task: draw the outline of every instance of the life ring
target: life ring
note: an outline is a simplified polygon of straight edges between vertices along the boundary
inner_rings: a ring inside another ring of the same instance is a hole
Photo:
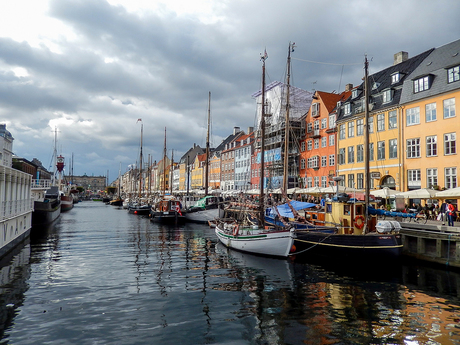
[[[235,225],[233,228],[233,233],[232,233],[234,237],[238,236],[239,230],[239,225]]]
[[[364,216],[360,215],[357,215],[354,219],[354,224],[356,228],[361,229],[364,227]],[[357,221],[360,220],[360,222]]]

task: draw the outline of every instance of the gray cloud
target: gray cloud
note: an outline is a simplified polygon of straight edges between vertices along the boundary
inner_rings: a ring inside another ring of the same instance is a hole
[[[215,146],[238,125],[243,129],[254,125],[256,105],[250,95],[260,89],[261,69],[259,54],[266,48],[269,55],[267,62],[267,81],[285,80],[288,43],[295,40],[297,46],[292,62],[292,84],[305,90],[342,91],[346,83],[359,84],[362,77],[362,62],[366,53],[371,60],[371,73],[392,65],[394,53],[405,49],[412,56],[459,38],[460,26],[457,17],[460,12],[460,3],[445,0],[436,2],[410,0],[404,1],[323,1],[299,0],[269,2],[233,0],[214,3],[215,21],[203,22],[191,15],[178,15],[166,9],[139,14],[127,11],[123,6],[113,6],[104,0],[82,1],[50,0],[49,16],[72,28],[75,38],[60,37],[52,42],[58,51],[43,45],[38,47],[6,37],[0,37],[0,122],[6,122],[15,139],[14,152],[28,159],[36,157],[45,162],[49,161],[54,127],[58,127],[59,149],[68,160],[74,154],[74,174],[105,175],[109,169],[111,178],[115,178],[121,161],[124,167],[138,160],[140,124],[135,122],[141,117],[144,127],[144,153],[158,160],[162,157],[164,126],[168,128],[168,152],[174,149],[176,160],[194,143],[204,146],[208,91],[212,92],[212,138]],[[15,75],[11,70],[18,67],[24,68],[28,73],[24,76]]]

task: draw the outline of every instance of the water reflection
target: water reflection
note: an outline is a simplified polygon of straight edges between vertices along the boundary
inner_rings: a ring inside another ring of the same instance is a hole
[[[20,344],[38,343],[121,344],[181,343],[186,344],[222,343],[273,344],[348,344],[354,343],[433,344],[460,343],[459,277],[458,273],[404,262],[398,267],[387,267],[373,263],[346,263],[341,266],[301,260],[282,260],[265,258],[230,250],[218,243],[213,230],[205,226],[189,224],[170,227],[153,224],[146,218],[135,216],[108,206],[87,202],[62,215],[60,220],[53,226],[35,233],[30,242],[6,259],[1,267],[1,315],[3,343]]]

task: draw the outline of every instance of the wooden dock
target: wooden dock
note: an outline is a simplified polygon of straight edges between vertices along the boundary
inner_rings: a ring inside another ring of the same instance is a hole
[[[412,222],[401,222],[401,230],[403,246],[403,255],[413,258],[450,267],[460,268],[460,227],[458,222],[453,227],[444,225],[438,221],[428,221],[427,224],[420,224]]]

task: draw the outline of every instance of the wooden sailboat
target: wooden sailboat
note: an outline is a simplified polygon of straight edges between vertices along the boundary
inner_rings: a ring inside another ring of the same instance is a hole
[[[121,162],[120,164],[118,182],[118,190],[117,197],[109,202],[110,205],[115,206],[123,206],[123,200],[121,196]]]
[[[360,260],[364,259],[374,263],[374,259],[383,262],[389,259],[396,259],[400,257],[402,250],[402,239],[399,233],[401,227],[397,221],[377,221],[377,217],[369,217],[368,209],[373,207],[369,199],[370,182],[369,163],[369,129],[368,125],[369,113],[368,62],[366,56],[365,63],[365,75],[364,79],[365,101],[364,133],[365,137],[365,201],[350,203],[346,200],[325,202],[324,212],[316,214],[323,217],[323,223],[337,229],[332,233],[324,231],[325,227],[302,229],[296,229],[294,245],[296,249],[295,253],[313,257],[318,256],[327,259],[336,260],[346,258],[355,258]],[[338,187],[339,178],[334,178]]]
[[[219,206],[222,205],[223,200],[221,197],[217,196],[208,195],[209,181],[209,168],[210,146],[209,136],[210,130],[210,118],[211,92],[209,92],[208,103],[207,133],[206,144],[205,173],[205,196],[196,201],[194,205],[186,210],[185,214],[185,218],[187,221],[201,223],[207,223],[219,217]]]
[[[261,58],[262,62],[262,96],[260,126],[260,145],[261,149],[260,154],[260,187],[259,200],[258,225],[252,225],[248,218],[240,222],[233,220],[222,219],[218,221],[215,228],[215,232],[220,241],[227,247],[255,254],[271,256],[287,257],[289,255],[293,241],[293,231],[287,230],[287,228],[274,228],[265,226],[264,215],[265,210],[264,199],[264,176],[265,120],[265,61],[268,57],[266,51]]]
[[[155,203],[150,209],[150,220],[153,221],[165,223],[176,223],[183,222],[185,218],[182,212],[182,206],[180,200],[177,200],[172,194],[167,194],[166,189],[166,161],[167,157],[166,142],[166,126],[165,128],[164,144],[163,167],[163,191],[160,200]]]
[[[138,199],[134,202],[133,202],[128,205],[128,212],[131,213],[138,215],[148,215],[150,211],[150,206],[147,204],[143,202],[142,198],[143,178],[143,174],[142,170],[143,166],[143,156],[142,152],[143,140],[143,125],[141,122],[141,130],[140,153],[139,176],[139,182]]]

